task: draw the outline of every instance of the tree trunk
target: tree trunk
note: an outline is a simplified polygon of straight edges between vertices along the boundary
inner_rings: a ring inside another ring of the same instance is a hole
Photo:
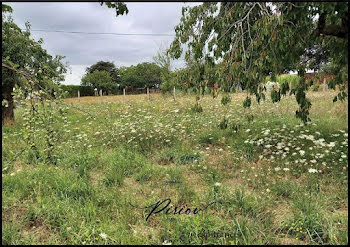
[[[7,107],[3,105],[2,106],[2,127],[4,124],[11,123],[14,121],[14,102],[12,93],[13,91],[13,87],[12,83],[6,83],[2,88],[3,92],[2,93],[2,102],[4,99],[8,101]]]

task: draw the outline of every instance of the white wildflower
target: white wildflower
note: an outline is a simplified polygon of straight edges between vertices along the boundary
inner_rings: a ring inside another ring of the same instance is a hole
[[[169,240],[169,243],[166,239],[162,244],[163,245],[172,245],[172,244]]]
[[[316,173],[319,172],[315,169],[311,168],[307,171],[310,173]]]
[[[100,233],[99,236],[104,239],[106,240],[108,236],[106,236],[108,235],[104,233]]]

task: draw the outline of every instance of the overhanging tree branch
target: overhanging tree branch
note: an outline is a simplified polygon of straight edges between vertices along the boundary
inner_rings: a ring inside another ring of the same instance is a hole
[[[335,37],[342,38],[347,38],[348,36],[348,17],[347,13],[343,16],[342,21],[342,25],[331,24],[327,25],[326,24],[326,20],[327,12],[325,12],[321,14],[318,21],[318,25],[316,30],[315,30],[317,35],[335,36]]]

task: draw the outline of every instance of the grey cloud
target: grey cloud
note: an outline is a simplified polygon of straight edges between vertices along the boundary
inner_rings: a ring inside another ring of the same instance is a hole
[[[32,29],[75,31],[90,32],[138,33],[155,33],[174,34],[174,28],[180,21],[182,8],[185,4],[183,2],[173,3],[127,3],[129,10],[129,15],[115,17],[115,9],[110,9],[105,6],[100,6],[98,2],[82,3],[59,2],[51,3],[44,3],[12,2],[7,4],[12,6],[14,11],[12,15],[16,24],[23,28],[25,27],[25,22],[29,20]],[[81,78],[84,70],[81,68],[89,66],[100,60],[106,60],[115,62],[116,66],[127,66],[151,60],[158,50],[158,44],[170,44],[174,37],[126,36],[99,35],[57,33],[49,33],[32,31],[32,37],[35,39],[43,38],[44,42],[43,47],[52,55],[61,55],[66,56],[66,61],[71,65],[72,71],[72,75],[67,76],[66,83],[72,83],[77,84],[77,78]],[[175,61],[175,67],[183,66],[183,61]],[[188,3],[187,5],[196,5],[199,3]],[[69,78],[74,78],[74,81],[67,81]]]

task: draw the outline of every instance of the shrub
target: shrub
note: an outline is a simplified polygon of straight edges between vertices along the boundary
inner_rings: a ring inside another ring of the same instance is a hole
[[[284,74],[276,77],[276,81],[278,84],[280,86],[285,83],[286,83],[292,87],[293,88],[299,83],[301,79],[300,76],[296,75]],[[267,82],[271,81],[271,77],[269,75],[266,79]]]

